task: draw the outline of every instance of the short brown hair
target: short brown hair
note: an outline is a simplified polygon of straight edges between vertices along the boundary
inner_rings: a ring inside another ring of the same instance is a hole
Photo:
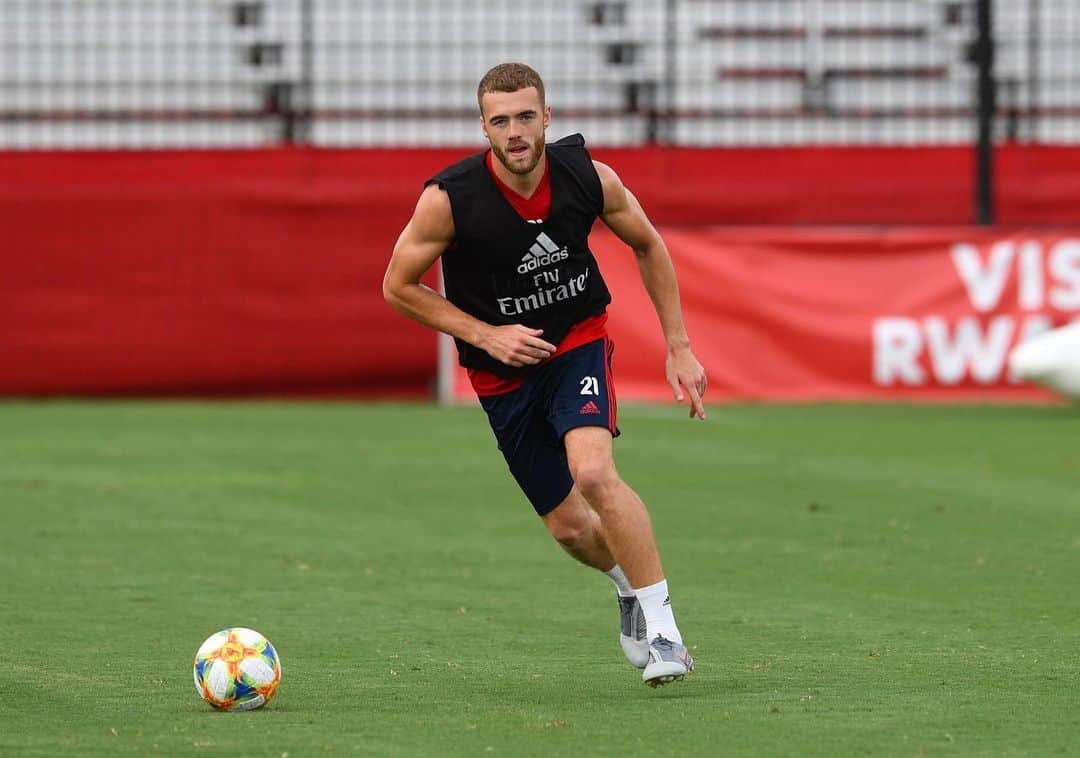
[[[477,93],[478,104],[482,110],[482,95],[489,92],[513,92],[530,87],[535,87],[539,95],[542,107],[545,103],[545,93],[543,81],[539,74],[531,67],[522,63],[503,63],[492,68],[484,75],[479,84]]]

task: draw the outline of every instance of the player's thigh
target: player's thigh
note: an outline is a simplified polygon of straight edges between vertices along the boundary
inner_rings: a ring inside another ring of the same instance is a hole
[[[564,446],[566,450],[568,465],[576,486],[587,500],[595,507],[616,491],[619,484],[619,477],[614,464],[612,437],[610,431],[603,427],[587,426],[570,429],[564,437]]]
[[[543,516],[555,509],[566,499],[573,485],[563,444],[546,418],[535,398],[530,398],[526,389],[506,395],[480,399],[511,474],[538,514]]]

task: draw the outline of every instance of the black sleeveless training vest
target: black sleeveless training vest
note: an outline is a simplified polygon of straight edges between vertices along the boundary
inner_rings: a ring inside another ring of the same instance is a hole
[[[441,257],[447,299],[469,314],[492,325],[520,324],[543,331],[542,339],[557,345],[576,323],[603,312],[611,299],[586,239],[604,204],[601,182],[580,134],[575,134],[546,145],[551,192],[551,207],[548,217],[538,224],[523,219],[505,198],[485,165],[486,151],[461,160],[427,181],[424,185],[437,184],[449,194],[456,237]],[[526,375],[533,367],[511,368],[465,342],[456,340],[461,365],[509,378]]]

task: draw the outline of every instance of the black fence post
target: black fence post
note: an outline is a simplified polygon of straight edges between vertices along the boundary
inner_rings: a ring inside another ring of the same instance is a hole
[[[664,92],[658,97],[653,98],[655,105],[664,109],[662,134],[664,143],[671,146],[676,140],[676,108],[678,79],[677,62],[678,42],[677,38],[678,28],[678,0],[666,0],[665,9],[665,36],[664,45],[665,49]]]
[[[299,117],[298,141],[308,145],[314,138],[314,120],[315,85],[314,58],[314,0],[303,0],[301,6],[301,35],[301,58],[299,103],[301,110]]]
[[[1029,0],[1027,63],[1028,72],[1027,133],[1028,142],[1038,142],[1038,126],[1040,99],[1039,57],[1041,42],[1041,0]]]
[[[992,225],[995,219],[994,196],[994,120],[996,109],[996,96],[994,74],[994,61],[995,45],[993,35],[993,13],[992,0],[976,0],[976,38],[974,42],[972,60],[977,70],[976,89],[977,121],[976,220],[979,225]]]

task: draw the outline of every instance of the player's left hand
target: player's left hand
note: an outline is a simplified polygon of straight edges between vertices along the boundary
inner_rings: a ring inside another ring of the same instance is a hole
[[[666,363],[666,378],[673,390],[675,399],[681,403],[684,399],[683,387],[690,398],[689,417],[705,420],[706,414],[702,398],[707,388],[707,378],[703,367],[689,348],[676,348],[668,352]]]

